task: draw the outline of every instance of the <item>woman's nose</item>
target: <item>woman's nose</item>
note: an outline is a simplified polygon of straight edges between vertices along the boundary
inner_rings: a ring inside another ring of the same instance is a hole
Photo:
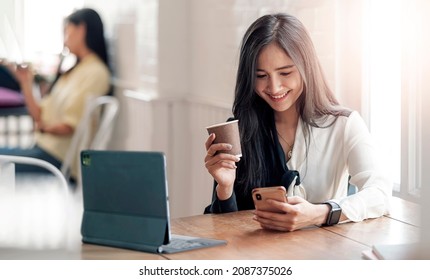
[[[282,89],[282,85],[280,79],[279,79],[275,77],[271,77],[268,79],[268,83],[266,89],[269,93],[274,94],[278,92]]]

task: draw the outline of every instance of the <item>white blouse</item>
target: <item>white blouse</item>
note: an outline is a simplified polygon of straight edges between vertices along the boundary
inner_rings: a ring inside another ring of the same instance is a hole
[[[392,192],[392,182],[383,170],[383,164],[378,156],[367,127],[358,112],[352,112],[349,117],[340,116],[332,125],[325,128],[311,127],[310,141],[307,156],[306,152],[306,143],[300,120],[298,124],[292,156],[287,163],[288,170],[298,170],[302,183],[298,186],[289,188],[289,196],[296,195],[300,196],[312,203],[320,203],[330,200],[336,202],[341,206],[343,214],[351,221],[357,222],[369,218],[376,218],[389,212],[389,202]],[[350,183],[358,187],[358,192],[349,196],[347,194],[348,178],[350,174]],[[326,126],[332,123],[334,117],[330,116],[324,123],[319,123],[320,127]]]

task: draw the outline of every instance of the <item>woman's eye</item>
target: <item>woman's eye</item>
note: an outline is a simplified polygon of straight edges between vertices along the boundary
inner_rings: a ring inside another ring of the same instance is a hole
[[[283,72],[279,74],[282,76],[287,76],[292,72]]]
[[[262,74],[257,74],[256,77],[259,78],[263,78],[267,76],[263,74]]]

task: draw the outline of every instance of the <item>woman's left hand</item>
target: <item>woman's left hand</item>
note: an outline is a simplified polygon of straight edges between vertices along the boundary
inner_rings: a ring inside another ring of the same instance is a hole
[[[300,197],[294,196],[288,198],[288,203],[281,202],[274,200],[266,200],[283,213],[267,212],[268,211],[255,210],[255,215],[253,219],[260,223],[262,228],[283,231],[292,231],[313,225],[323,224],[326,220],[329,210],[329,206],[322,204],[313,204]]]

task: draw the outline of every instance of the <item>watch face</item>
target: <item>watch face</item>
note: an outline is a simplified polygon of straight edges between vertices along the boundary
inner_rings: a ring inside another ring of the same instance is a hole
[[[340,210],[336,211],[333,211],[331,217],[330,222],[329,220],[330,224],[337,224],[339,221],[341,214],[342,211]]]

